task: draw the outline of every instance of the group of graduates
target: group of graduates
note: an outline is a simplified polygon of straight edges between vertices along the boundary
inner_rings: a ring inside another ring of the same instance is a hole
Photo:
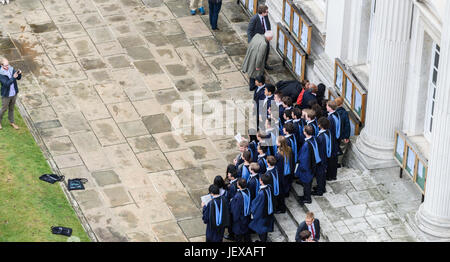
[[[260,76],[255,79],[256,87],[255,91],[256,113],[259,120],[265,119],[265,125],[258,128],[256,136],[250,136],[249,140],[243,139],[237,143],[240,153],[227,168],[225,179],[218,175],[208,190],[213,198],[207,205],[203,204],[203,219],[207,226],[206,241],[222,241],[226,227],[229,233],[225,238],[240,241],[250,241],[250,233],[258,234],[261,242],[267,241],[267,232],[273,232],[274,214],[286,212],[285,198],[289,196],[293,181],[303,186],[303,195],[297,199],[300,205],[312,203],[311,195],[322,196],[326,191],[326,181],[337,180],[338,156],[343,154],[340,145],[349,143],[350,127],[347,111],[342,107],[343,99],[325,100],[320,91],[324,86],[319,87],[306,81],[299,83],[301,91],[294,96],[295,104],[291,95],[286,94],[286,88],[281,87],[287,83],[277,83],[277,87],[270,84],[265,85],[264,77]],[[315,234],[314,225],[308,225],[309,232]],[[313,177],[318,185],[312,189]],[[296,239],[301,241],[300,230]],[[312,238],[317,241],[319,233]]]

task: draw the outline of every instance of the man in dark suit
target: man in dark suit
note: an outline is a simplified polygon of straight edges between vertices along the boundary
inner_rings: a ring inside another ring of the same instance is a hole
[[[248,43],[249,43],[256,34],[265,34],[266,31],[271,31],[271,26],[270,21],[268,17],[268,7],[265,5],[259,5],[257,11],[258,13],[251,18],[247,29]],[[268,66],[267,61],[269,56],[270,46],[270,42],[268,42],[267,49],[265,64],[265,69],[270,70],[274,69],[272,67]]]
[[[320,238],[320,222],[319,220],[314,218],[314,213],[312,212],[307,212],[306,215],[305,221],[302,222],[299,226],[297,230],[295,240],[296,238],[296,242],[301,242],[301,240],[300,233],[305,230],[307,230],[311,232],[311,236],[314,241],[318,242]]]

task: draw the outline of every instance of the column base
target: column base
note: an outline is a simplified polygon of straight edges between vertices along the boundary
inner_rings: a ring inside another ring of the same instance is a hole
[[[396,167],[397,165],[393,157],[393,153],[394,143],[376,141],[366,134],[363,129],[360,135],[352,145],[350,155],[351,153],[353,159],[360,163],[360,166],[358,163],[354,163],[358,168],[363,170],[366,169],[370,170],[383,168]]]
[[[444,241],[450,241],[450,218],[445,218],[437,217],[431,214],[424,209],[423,203],[419,208],[419,209],[415,216],[414,221],[414,225],[418,234],[426,241],[431,241],[435,242]]]

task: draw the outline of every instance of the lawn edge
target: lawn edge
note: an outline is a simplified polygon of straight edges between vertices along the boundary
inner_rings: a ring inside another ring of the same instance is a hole
[[[60,171],[48,150],[39,132],[31,120],[30,116],[20,100],[22,99],[17,99],[16,105],[18,110],[21,115],[23,120],[34,139],[36,143],[39,147],[43,155],[54,174],[62,175],[61,171]],[[82,226],[92,243],[93,242],[98,242],[98,239],[88,222],[78,203],[71,193],[67,188],[64,182],[58,182],[66,198],[72,207]]]

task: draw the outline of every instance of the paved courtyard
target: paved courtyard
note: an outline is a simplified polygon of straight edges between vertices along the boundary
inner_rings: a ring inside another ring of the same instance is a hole
[[[248,17],[234,0],[224,0],[219,20],[220,31],[211,31],[207,15],[190,16],[187,0],[17,0],[0,8],[4,21],[0,25],[0,53],[9,59],[12,66],[23,71],[24,75],[19,84],[21,109],[53,167],[68,178],[87,178],[86,190],[71,192],[82,214],[88,223],[88,230],[92,238],[99,241],[204,241],[205,226],[201,220],[200,196],[204,195],[215,176],[224,175],[227,164],[237,155],[234,137],[236,125],[245,121],[244,106],[238,101],[252,98],[253,94],[248,91],[247,77],[239,71],[246,51]],[[411,240],[404,227],[402,219],[384,202],[391,193],[379,191],[380,184],[353,170],[343,170],[340,180],[330,185],[328,195],[314,200],[313,204],[303,208],[297,207],[292,195],[288,200],[290,213],[278,216],[276,231],[270,235],[273,241],[292,241],[292,232],[307,210],[314,210],[323,223],[324,236],[333,241],[368,240]],[[270,75],[271,83],[292,78],[273,51],[268,62],[276,68]],[[210,105],[223,105],[226,111],[219,115]],[[171,106],[176,99],[185,102]],[[415,207],[420,201],[413,199]]]

